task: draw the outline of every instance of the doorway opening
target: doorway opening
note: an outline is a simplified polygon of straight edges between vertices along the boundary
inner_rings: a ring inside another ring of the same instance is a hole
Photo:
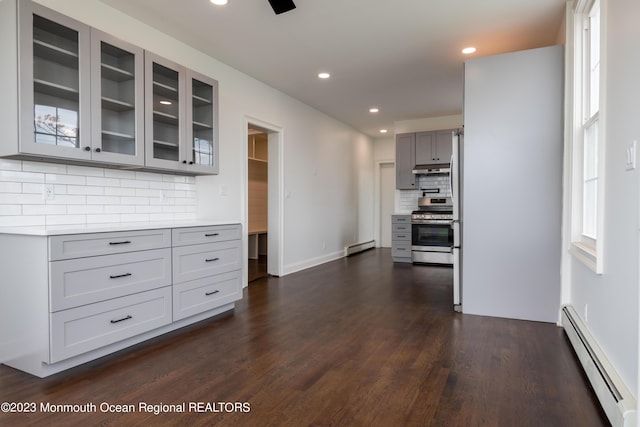
[[[283,269],[283,257],[282,250],[283,228],[282,184],[283,180],[282,166],[282,157],[283,135],[281,128],[259,120],[247,117],[245,123],[247,134],[247,161],[245,218],[247,242],[246,257],[247,284],[268,275],[281,277]]]

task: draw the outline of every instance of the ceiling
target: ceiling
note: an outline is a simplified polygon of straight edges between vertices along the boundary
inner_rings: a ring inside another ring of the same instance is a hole
[[[563,21],[566,0],[295,0],[297,9],[275,16],[267,0],[230,0],[226,6],[214,6],[207,0],[101,0],[107,4],[186,43],[203,52],[373,137],[381,137],[379,129],[386,128],[392,135],[394,121],[460,114],[462,109],[463,63],[465,59],[557,44]],[[461,48],[474,45],[478,52],[467,56],[461,54]],[[331,78],[323,81],[316,76],[321,71],[330,72]],[[373,105],[381,109],[376,115],[368,112]]]

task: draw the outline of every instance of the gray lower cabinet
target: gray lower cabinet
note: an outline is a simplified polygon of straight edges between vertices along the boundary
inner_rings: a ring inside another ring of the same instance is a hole
[[[3,273],[2,299],[0,303],[1,321],[11,321],[11,338],[0,346],[2,363],[43,378],[151,338],[232,309],[235,301],[242,298],[242,255],[241,224],[222,225],[51,235],[37,235],[0,233],[0,247],[13,248],[0,258],[0,269]]]
[[[411,230],[410,215],[392,215],[392,255],[394,262],[401,262],[410,263],[412,262],[411,255]]]

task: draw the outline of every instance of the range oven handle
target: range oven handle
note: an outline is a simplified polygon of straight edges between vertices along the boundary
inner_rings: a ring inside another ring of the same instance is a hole
[[[413,220],[412,219],[411,224],[422,225],[446,225],[453,226],[454,222],[457,222],[453,220]]]

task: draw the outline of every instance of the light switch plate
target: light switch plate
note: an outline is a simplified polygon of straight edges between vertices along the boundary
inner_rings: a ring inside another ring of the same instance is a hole
[[[636,167],[636,160],[637,142],[635,139],[632,144],[626,149],[626,169],[627,171],[634,170]]]

